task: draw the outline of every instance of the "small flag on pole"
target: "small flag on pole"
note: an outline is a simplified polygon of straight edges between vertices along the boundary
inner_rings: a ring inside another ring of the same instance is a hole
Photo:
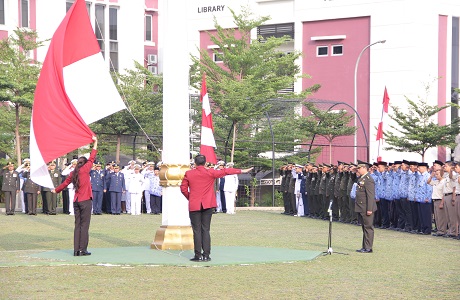
[[[206,157],[207,161],[214,164],[218,162],[216,156],[214,149],[216,145],[213,133],[213,124],[210,106],[209,99],[207,91],[206,82],[206,74],[203,74],[201,90],[202,114],[201,140],[200,153]]]
[[[376,138],[376,142],[377,141],[381,139],[383,139],[383,122],[380,122],[378,126],[377,134]]]
[[[385,87],[384,91],[383,102],[383,109],[385,113],[388,113],[389,103],[390,99],[388,95],[386,87]]]

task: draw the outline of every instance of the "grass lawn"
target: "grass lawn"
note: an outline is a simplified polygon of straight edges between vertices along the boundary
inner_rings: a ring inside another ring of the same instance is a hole
[[[73,217],[61,214],[56,216],[28,216],[20,213],[13,216],[0,215],[0,276],[2,284],[0,299],[239,299],[460,299],[460,241],[451,239],[417,235],[376,229],[373,254],[355,253],[356,249],[361,248],[361,227],[333,222],[332,245],[334,252],[344,252],[350,255],[335,254],[319,257],[310,262],[201,267],[144,266],[117,266],[111,267],[78,265],[48,266],[34,265],[27,254],[42,250],[73,249]],[[211,231],[213,245],[226,246],[253,246],[300,249],[319,251],[327,250],[328,222],[313,219],[283,216],[278,212],[240,211],[235,215],[218,214],[213,216]],[[89,249],[98,248],[137,246],[149,246],[161,222],[161,216],[147,215],[137,216],[125,215],[119,216],[103,215],[92,217]],[[31,264],[24,266],[7,266],[26,262]]]

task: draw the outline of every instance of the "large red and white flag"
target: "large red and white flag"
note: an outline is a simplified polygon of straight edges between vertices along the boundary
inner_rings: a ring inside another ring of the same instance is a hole
[[[113,82],[109,73],[91,25],[84,0],[77,0],[69,10],[53,36],[40,74],[35,93],[30,132],[31,179],[37,184],[47,187],[53,187],[47,168],[47,163],[63,155],[91,142],[94,134],[87,125],[125,108],[124,104]]]
[[[210,106],[209,99],[207,91],[206,82],[206,76],[207,75],[203,74],[201,90],[202,113],[201,141],[200,154],[205,155],[208,162],[217,163],[216,155],[214,149],[216,145],[213,133],[213,124]]]

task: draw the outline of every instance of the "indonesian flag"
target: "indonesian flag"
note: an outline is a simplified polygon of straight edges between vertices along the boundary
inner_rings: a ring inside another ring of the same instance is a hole
[[[114,84],[108,71],[92,28],[84,0],[77,0],[69,10],[53,36],[42,68],[35,92],[30,129],[30,143],[31,179],[39,185],[52,188],[53,185],[47,169],[47,163],[84,145],[91,143],[94,134],[87,125],[125,108],[124,104]]]
[[[207,75],[203,74],[201,90],[202,113],[201,141],[200,153],[206,157],[207,161],[213,163],[213,164],[217,163],[217,160],[214,149],[216,146],[214,137],[213,132],[213,125],[209,99],[207,91],[206,82],[206,76]]]
[[[384,91],[383,102],[383,109],[385,113],[388,113],[389,103],[390,99],[388,95],[386,87],[385,87]]]

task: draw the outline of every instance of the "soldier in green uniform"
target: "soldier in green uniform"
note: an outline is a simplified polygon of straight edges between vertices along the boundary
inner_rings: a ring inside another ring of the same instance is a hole
[[[356,252],[365,253],[372,253],[373,242],[374,238],[374,229],[373,225],[374,213],[376,211],[375,194],[375,183],[368,171],[370,164],[364,163],[358,164],[358,173],[360,176],[358,179],[357,184],[355,206],[355,212],[358,213],[358,220],[362,225],[363,235],[362,246],[363,247]]]
[[[49,172],[54,188],[58,187],[61,183],[61,175],[60,171],[56,168],[56,163],[52,161],[49,165]],[[57,199],[57,194],[52,193],[48,196],[50,196],[47,200],[48,209],[48,213],[51,215],[56,215]]]
[[[4,168],[3,172],[0,174],[3,176],[2,191],[4,192],[5,200],[6,215],[15,215],[16,200],[17,196],[20,190],[20,181],[19,174],[14,169],[14,162],[9,162]]]
[[[342,174],[340,181],[340,196],[343,207],[343,213],[341,210],[341,214],[340,218],[343,223],[350,223],[351,221],[351,215],[349,207],[349,200],[347,194],[347,188],[348,180],[350,175],[348,169],[348,165],[344,163],[343,165]]]

